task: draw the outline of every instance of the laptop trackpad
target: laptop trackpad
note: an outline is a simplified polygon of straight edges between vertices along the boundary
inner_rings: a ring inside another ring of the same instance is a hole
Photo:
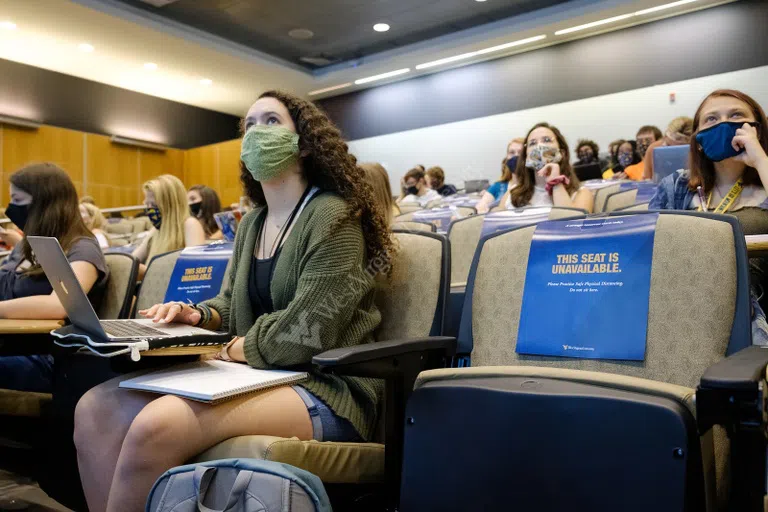
[[[185,324],[171,323],[155,323],[150,319],[137,319],[133,321],[143,325],[160,331],[169,336],[182,336],[206,334],[211,334],[212,331],[207,330]]]

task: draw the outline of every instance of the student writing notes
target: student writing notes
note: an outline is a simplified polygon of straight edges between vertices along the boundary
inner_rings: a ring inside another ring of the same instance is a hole
[[[503,200],[507,208],[516,208],[528,206],[553,206],[581,208],[591,213],[593,206],[593,197],[589,190],[582,188],[570,165],[570,155],[566,140],[557,128],[546,123],[539,123],[530,130],[526,138],[526,143],[518,160],[516,170],[517,184],[509,189]]]
[[[313,356],[331,348],[370,343],[381,316],[374,303],[374,274],[387,265],[394,248],[386,218],[338,131],[318,108],[304,100],[281,92],[268,92],[252,105],[245,118],[241,152],[241,173],[245,188],[256,207],[241,220],[235,243],[230,284],[221,295],[196,307],[178,303],[157,305],[141,313],[156,320],[182,322],[229,330],[234,339],[219,357],[246,363],[258,369],[308,366]],[[182,464],[207,448],[234,436],[257,434],[334,441],[370,439],[376,424],[376,413],[382,390],[381,383],[372,379],[340,377],[310,371],[308,381],[258,392],[215,405],[201,404],[175,397],[144,395],[118,389],[114,380],[91,389],[77,404],[75,440],[85,493],[90,511],[135,512],[144,510],[144,501],[154,481],[167,469]]]

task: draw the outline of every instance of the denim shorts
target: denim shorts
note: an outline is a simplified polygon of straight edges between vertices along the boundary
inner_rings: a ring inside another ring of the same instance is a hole
[[[313,439],[317,441],[346,442],[360,442],[362,439],[351,423],[346,419],[336,415],[322,400],[307,390],[299,386],[291,386],[302,399],[307,407],[313,427]]]

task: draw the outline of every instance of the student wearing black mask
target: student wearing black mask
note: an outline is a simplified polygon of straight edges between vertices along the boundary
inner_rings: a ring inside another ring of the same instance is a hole
[[[108,269],[104,256],[94,236],[85,225],[79,210],[77,192],[68,175],[54,164],[44,163],[25,167],[10,176],[10,203],[6,209],[7,217],[24,232],[24,236],[0,268],[0,318],[19,319],[66,319],[66,312],[34,256],[25,236],[32,235],[54,237],[58,239],[81,286],[96,308],[100,302],[106,287]],[[47,355],[0,357],[0,388],[27,391],[50,392],[52,373],[52,358]]]
[[[207,240],[222,240],[224,237],[215,220],[214,214],[221,212],[221,203],[218,195],[214,189],[204,185],[195,185],[189,189],[187,196],[191,215],[196,218],[202,224]]]
[[[500,180],[492,184],[487,190],[483,192],[481,199],[476,206],[477,212],[481,214],[488,212],[495,201],[500,201],[510,186],[516,183],[514,172],[517,165],[517,160],[523,149],[526,140],[522,138],[515,138],[507,145],[507,153],[501,163],[501,175]]]

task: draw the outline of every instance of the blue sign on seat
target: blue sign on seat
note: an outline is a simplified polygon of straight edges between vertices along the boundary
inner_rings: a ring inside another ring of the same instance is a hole
[[[180,253],[173,270],[165,296],[164,302],[176,301],[198,303],[216,296],[221,289],[228,262],[232,257],[234,244],[230,242],[226,242],[187,248]]]
[[[655,230],[659,213],[601,218],[542,222],[537,226],[530,247],[516,348],[516,353],[534,355],[597,359],[644,360],[648,319],[651,268]]]

